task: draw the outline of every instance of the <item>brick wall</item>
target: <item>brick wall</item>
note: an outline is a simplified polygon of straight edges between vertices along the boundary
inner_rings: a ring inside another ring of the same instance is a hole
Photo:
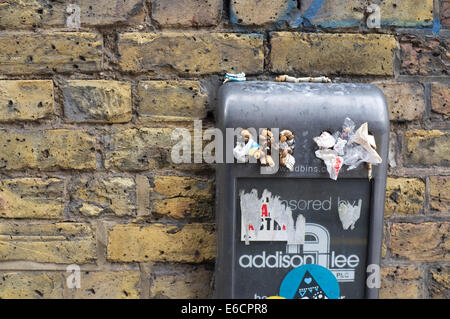
[[[214,125],[215,94],[225,72],[245,72],[249,79],[272,80],[276,74],[305,75],[327,75],[339,82],[364,82],[377,84],[387,94],[391,115],[391,153],[386,199],[381,298],[449,298],[450,160],[449,84],[450,0],[346,0],[332,1],[310,0],[145,0],[50,1],[46,0],[0,0],[0,277],[0,298],[204,298],[211,297],[215,253],[214,216],[214,166],[205,164],[175,165],[170,160],[170,134],[173,127],[192,127],[192,120],[202,119],[206,125]],[[67,287],[66,265],[76,264],[81,267],[81,290]],[[368,3],[378,3],[381,13],[381,29],[367,29]]]

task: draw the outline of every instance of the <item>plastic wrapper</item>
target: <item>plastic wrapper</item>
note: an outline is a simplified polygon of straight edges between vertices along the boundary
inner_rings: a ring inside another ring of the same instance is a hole
[[[339,137],[336,139],[337,141],[333,148],[338,154],[339,155],[344,155],[345,151],[345,147],[347,144],[347,140],[342,139]]]
[[[347,140],[351,140],[352,136],[353,138],[355,128],[356,126],[354,122],[349,118],[347,117],[344,121],[342,128],[341,138]]]
[[[231,73],[227,73],[225,76],[224,82],[222,83],[233,82],[242,82],[246,81],[246,78],[245,73],[241,73],[235,74]]]

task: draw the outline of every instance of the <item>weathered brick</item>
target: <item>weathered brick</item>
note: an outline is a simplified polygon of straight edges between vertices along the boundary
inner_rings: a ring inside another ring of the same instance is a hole
[[[441,265],[430,268],[431,279],[428,283],[428,289],[430,293],[431,298],[436,299],[450,299],[450,267],[447,265]]]
[[[81,271],[80,274],[81,288],[76,289],[70,288],[66,288],[65,298],[84,299],[135,299],[139,298],[139,288],[138,288],[140,277],[139,271],[127,270],[123,271]]]
[[[386,97],[390,113],[390,119],[396,121],[409,121],[421,119],[425,111],[425,100],[424,89],[422,85],[415,83],[402,83],[391,81],[384,81],[382,82],[374,82],[374,84],[382,90]]]
[[[370,34],[366,35],[354,34],[321,34],[307,33],[275,32],[271,34],[271,50],[270,55],[271,71],[279,73],[292,72],[299,72],[310,75],[339,74],[387,75],[393,75],[393,52],[396,47],[396,41],[394,37],[389,35],[382,35]]]
[[[79,71],[86,72],[99,71],[102,67],[103,40],[101,34],[82,32],[46,32],[32,33],[4,32],[0,34],[0,73],[11,74],[24,74],[41,73],[64,72],[75,72]]]
[[[175,176],[155,176],[153,182],[154,186],[152,189],[153,192],[168,198],[181,197],[190,197],[200,199],[212,199],[214,190],[213,183],[212,181],[207,179]]]
[[[278,21],[286,20],[286,16],[292,8],[295,8],[297,4],[295,0],[234,0],[230,2],[230,19],[232,23],[244,25],[261,25],[272,24]]]
[[[139,72],[152,71],[156,73],[175,73],[196,75],[212,73],[243,72],[251,74],[260,73],[263,69],[264,60],[262,35],[254,34],[208,33],[180,33],[164,32],[162,33],[124,33],[119,35],[118,46],[120,57],[119,64],[122,70],[132,72]]]
[[[201,119],[206,116],[207,96],[202,90],[198,81],[145,81],[140,83],[138,87],[139,105],[137,110],[139,115],[140,120],[151,119],[149,120],[178,121],[197,119]]]
[[[209,270],[203,266],[191,265],[177,265],[168,271],[166,264],[164,267],[159,267],[152,272],[151,280],[150,297],[152,298],[165,299],[203,299],[212,298],[213,293],[211,284],[213,277],[213,271]]]
[[[31,121],[49,117],[54,113],[53,82],[50,80],[0,80],[0,122],[17,120],[22,121]]]
[[[402,26],[406,27],[419,26],[431,26],[433,22],[433,0],[386,0],[388,1],[383,1],[379,4],[381,12],[381,24],[387,26]]]
[[[132,178],[120,177],[97,177],[91,178],[85,177],[75,178],[72,184],[70,192],[71,202],[70,206],[73,212],[80,213],[87,216],[97,216],[101,214],[113,214],[119,216],[123,216],[127,215],[132,216],[136,214],[136,194],[135,183]]]
[[[153,216],[164,215],[177,219],[185,218],[194,219],[211,219],[213,216],[213,191],[214,193],[213,181],[199,178],[171,176],[155,176],[153,181],[154,187],[151,188],[152,208]]]
[[[419,224],[407,223],[393,223],[390,227],[390,235],[391,241],[390,245],[391,253],[394,258],[402,258],[414,261],[450,261],[450,242],[448,236],[450,229],[450,222],[424,222]]]
[[[416,299],[421,298],[421,281],[423,276],[418,268],[411,266],[398,266],[396,267],[383,267],[381,272],[382,282],[380,289],[380,299]]]
[[[172,27],[176,26],[180,27],[193,26],[197,27],[202,26],[213,26],[218,24],[221,18],[223,4],[221,0],[152,0],[152,18],[160,25],[166,27]]]
[[[441,3],[440,14],[440,18],[442,25],[444,25],[446,27],[450,27],[450,0],[442,0]]]
[[[65,116],[69,121],[76,122],[113,123],[121,123],[130,121],[132,117],[131,90],[131,84],[126,82],[111,81],[105,80],[71,80],[63,87],[64,105],[64,112]]]
[[[450,145],[450,133],[437,130],[410,130],[405,132],[404,149],[404,153],[405,163],[408,165],[424,166],[435,165],[441,165],[445,166],[450,164],[450,152],[448,152]]]
[[[56,178],[45,179],[35,178],[18,178],[14,179],[0,180],[0,217],[9,218],[60,218],[64,210],[64,182]]]
[[[389,178],[387,180],[385,206],[385,217],[389,217],[394,214],[401,215],[412,215],[417,214],[423,210],[425,193],[425,184],[422,180],[415,178]]]
[[[0,224],[0,260],[5,261],[30,261],[48,263],[56,263],[67,264],[92,262],[96,257],[96,246],[93,232],[86,224],[63,222],[65,223],[43,224],[16,224],[4,223]]]
[[[181,229],[176,226],[157,224],[153,224],[145,226],[139,225],[116,225],[109,233],[107,249],[107,259],[114,262],[142,262],[149,261],[176,262],[197,263],[207,261],[212,261],[215,257],[215,234],[213,225],[193,223],[185,225]]]
[[[380,22],[381,26],[399,26],[403,27],[420,26],[430,26],[433,21],[433,0],[387,0],[374,2],[372,1],[350,0],[336,0],[332,1],[324,1],[320,8],[314,16],[310,17],[311,24],[327,28],[335,28],[358,27],[362,21],[365,23],[367,8],[372,3],[379,5],[381,21]],[[301,0],[301,12],[303,16],[306,14],[315,0]]]
[[[96,165],[95,146],[95,139],[84,132],[75,130],[59,129],[54,130],[42,131],[29,130],[20,132],[0,131],[0,146],[1,150],[0,159],[0,167],[8,170],[29,168],[45,170],[66,169],[94,169]]]
[[[106,158],[105,163],[106,168],[117,168],[125,171],[144,170],[157,167],[164,165],[165,160],[160,149],[169,149],[173,143],[171,140],[171,135],[172,129],[166,128],[141,128],[139,129],[129,129],[115,132],[106,138],[107,143],[105,153]]]
[[[63,278],[60,273],[25,272],[1,272],[0,276],[3,280],[0,280],[0,299],[59,299],[63,298]]]
[[[301,0],[301,7],[300,5],[301,16],[305,17],[311,24],[327,28],[341,28],[359,26],[360,23],[364,16],[364,8],[361,4],[361,0],[344,0],[324,1],[321,6],[317,11],[314,16],[307,14],[313,4],[314,0]]]
[[[152,205],[153,217],[166,216],[176,219],[196,219],[194,220],[202,219],[211,220],[213,217],[213,203],[205,201],[200,201],[193,198],[185,197],[179,198],[173,198],[158,200],[153,200]]]
[[[450,84],[435,83],[437,82],[431,84],[431,111],[438,114],[444,115],[445,119],[448,119],[450,116]]]
[[[448,52],[450,45],[450,40],[445,38],[435,37],[422,37],[411,35],[405,35],[400,38],[400,48],[401,74],[410,75],[447,75],[450,65]]]
[[[52,27],[66,26],[68,2],[64,1],[42,0],[29,0],[25,1],[19,0],[7,0],[9,1],[0,3],[0,25],[4,27],[9,28]],[[99,0],[95,1],[87,0],[79,0],[75,2],[80,8],[80,18],[81,26],[90,26],[120,24],[132,24],[143,23],[145,15],[143,8],[143,0]]]
[[[434,176],[429,178],[429,185],[430,205],[431,209],[443,213],[449,213],[450,201],[450,176]]]

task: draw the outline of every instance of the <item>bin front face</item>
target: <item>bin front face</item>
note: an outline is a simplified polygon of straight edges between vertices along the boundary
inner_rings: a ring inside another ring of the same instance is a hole
[[[383,94],[374,86],[362,84],[299,84],[260,82],[227,83],[221,88],[217,110],[218,128],[222,130],[226,142],[225,128],[275,128],[291,130],[295,134],[296,144],[294,155],[296,162],[293,173],[281,166],[276,174],[268,175],[261,174],[259,164],[218,164],[216,180],[216,211],[218,235],[218,251],[216,263],[216,298],[263,298],[271,296],[281,296],[287,298],[377,298],[378,288],[368,288],[366,282],[368,265],[380,263],[389,131],[389,121],[386,103]],[[367,121],[370,133],[375,136],[378,152],[384,161],[373,169],[373,179],[368,181],[366,166],[362,165],[351,171],[342,170],[337,181],[330,180],[324,163],[313,154],[317,148],[313,138],[325,130],[332,132],[340,130],[346,116],[351,118],[358,127]],[[338,213],[339,204],[359,205],[360,216],[353,228],[344,229]],[[295,224],[300,215],[304,219],[305,235],[303,244],[289,244],[290,223]],[[253,224],[247,228],[248,224],[243,221],[254,220]]]

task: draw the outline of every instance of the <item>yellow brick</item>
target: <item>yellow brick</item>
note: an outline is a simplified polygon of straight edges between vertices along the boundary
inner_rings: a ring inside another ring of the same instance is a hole
[[[30,261],[48,263],[55,263],[70,264],[75,263],[80,264],[90,262],[96,259],[96,246],[93,231],[86,225],[78,223],[65,223],[45,224],[14,224],[4,223],[0,224],[0,261]]]
[[[264,63],[263,44],[263,39],[261,35],[253,34],[207,33],[186,33],[165,32],[161,33],[124,33],[119,35],[118,48],[120,56],[119,65],[123,71],[134,72],[142,72],[149,71],[157,73],[164,72],[198,75],[213,73],[242,72],[253,74],[262,72]]]
[[[73,212],[82,214],[88,216],[97,216],[102,213],[109,214],[113,214],[119,216],[131,215],[136,215],[136,198],[135,183],[132,178],[116,177],[110,177],[106,178],[98,177],[90,179],[86,177],[81,177],[74,180],[72,184],[70,192],[71,198],[71,208]]]
[[[103,40],[101,34],[82,32],[40,32],[36,33],[26,32],[3,32],[0,36],[0,73],[11,74],[22,74],[83,71],[86,72],[99,71],[102,67]]]
[[[442,213],[449,213],[450,201],[450,176],[434,176],[429,179],[429,186],[430,203],[431,209],[438,211]]]
[[[54,112],[53,91],[53,82],[50,80],[0,80],[0,121],[12,121],[16,120],[25,121],[37,120],[51,116]]]
[[[0,275],[0,295],[0,299],[59,299],[63,298],[63,278],[60,273],[16,272],[2,272]]]
[[[116,225],[109,233],[107,249],[108,260],[115,262],[140,262],[151,261],[174,262],[201,263],[199,262],[212,261],[215,257],[215,234],[212,224],[200,224],[194,223],[188,224],[179,229],[175,226],[164,225],[160,224],[153,224],[145,226],[135,225]]]
[[[330,34],[308,33],[274,32],[271,36],[271,46],[270,59],[272,72],[281,73],[298,72],[310,75],[344,74],[357,75],[393,75],[393,52],[396,47],[396,41],[393,36],[373,34],[364,35],[358,34]]]
[[[383,267],[381,272],[382,282],[380,289],[380,299],[416,299],[421,297],[421,281],[422,277],[418,268],[411,266],[398,266],[396,267]]]
[[[57,218],[61,217],[64,210],[64,181],[54,178],[49,179],[29,178],[17,178],[19,179],[0,180],[0,217],[13,218]]]
[[[52,26],[57,27],[66,25],[67,14],[66,10],[69,3],[65,1],[57,1],[37,0],[9,0],[6,2],[0,2],[0,25],[13,29],[19,28],[23,28]],[[87,26],[104,25],[122,23],[143,23],[144,17],[143,0],[98,0],[94,2],[90,0],[78,0],[74,3],[80,7],[80,18],[81,26]]]
[[[230,2],[231,13],[230,18],[232,23],[246,25],[260,25],[271,24],[284,19],[291,8],[296,8],[297,3],[293,0],[234,0]]]
[[[373,83],[381,89],[386,97],[387,102],[390,112],[390,120],[407,121],[418,120],[422,118],[425,112],[425,98],[424,89],[422,85],[415,83],[403,83],[391,81],[387,81],[383,82],[375,82]]]
[[[0,155],[0,168],[6,168],[7,170],[29,168],[45,170],[64,169],[94,169],[96,165],[95,146],[95,139],[83,132],[74,130],[58,129],[57,130],[39,131],[33,131],[29,130],[21,132],[0,131],[0,145],[2,152]]]
[[[137,129],[118,130],[112,133],[107,139],[107,143],[105,151],[105,167],[109,169],[114,167],[123,170],[143,170],[158,167],[164,164],[161,158],[161,154],[160,149],[164,149],[169,150],[174,143],[171,139],[171,134],[174,129],[164,128],[141,128]]]
[[[147,119],[156,121],[160,120],[167,121],[181,121],[204,118],[206,114],[207,94],[203,93],[200,87],[200,83],[196,81],[143,81],[138,87],[139,103],[138,112],[141,121]]]
[[[65,298],[84,299],[135,299],[139,298],[139,288],[138,288],[140,277],[139,271],[80,271],[80,278],[81,288],[66,288]]]
[[[157,193],[166,197],[189,197],[201,199],[212,199],[214,190],[214,185],[212,180],[182,176],[155,176],[153,181],[154,185],[152,190]]]
[[[121,123],[130,121],[132,117],[131,84],[126,82],[103,80],[71,80],[63,87],[64,105],[64,115],[69,121],[76,122],[111,123]]]
[[[381,17],[381,21],[382,25],[405,26],[427,26],[433,24],[433,0],[385,0],[380,3]]]
[[[212,298],[212,283],[213,271],[209,270],[202,266],[180,265],[175,266],[174,269],[166,269],[168,268],[165,264],[164,267],[157,268],[152,272],[154,277],[151,281],[151,285],[150,294],[151,298],[172,299],[207,299]]]
[[[419,224],[407,223],[393,223],[390,228],[390,245],[391,255],[396,258],[408,259],[414,261],[450,261],[450,254],[448,253],[450,249],[450,242],[448,239],[448,234],[450,230],[450,222],[424,222]]]
[[[437,130],[409,130],[405,132],[404,147],[404,155],[406,164],[409,165],[425,166],[430,165],[440,165],[445,166],[449,164],[450,160],[450,152],[448,151],[450,148],[450,133]]]
[[[385,217],[389,217],[393,214],[408,215],[413,215],[418,213],[423,210],[425,193],[425,183],[419,179],[413,178],[389,178],[387,179],[386,192]]]

